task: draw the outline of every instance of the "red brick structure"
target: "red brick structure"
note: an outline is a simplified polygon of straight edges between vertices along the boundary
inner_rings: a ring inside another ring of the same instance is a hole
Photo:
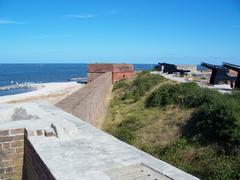
[[[133,75],[133,65],[127,64],[89,64],[88,67],[88,82],[90,82],[97,78],[98,77],[106,72],[112,72],[112,83],[114,83],[122,79],[132,77]]]

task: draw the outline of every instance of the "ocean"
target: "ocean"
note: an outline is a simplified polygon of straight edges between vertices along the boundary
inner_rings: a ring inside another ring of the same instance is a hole
[[[18,86],[24,84],[38,83],[59,82],[65,82],[70,80],[71,78],[86,77],[87,71],[87,64],[0,64],[0,96],[16,94],[31,91],[33,89],[22,86]],[[134,71],[149,70],[155,66],[151,64],[134,64]]]

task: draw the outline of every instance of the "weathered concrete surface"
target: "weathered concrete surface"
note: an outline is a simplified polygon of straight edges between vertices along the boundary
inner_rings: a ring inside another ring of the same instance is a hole
[[[132,165],[119,168],[114,168],[106,172],[111,178],[113,180],[122,180],[124,176],[125,179],[147,180],[170,180],[170,178],[150,168],[143,164],[138,164],[136,165]]]
[[[83,119],[89,123],[95,126],[99,126],[99,122],[98,120],[102,118],[107,113],[107,109],[108,105],[106,99],[107,96],[112,86],[112,72],[108,72],[103,74],[93,81],[84,87],[79,90],[58,103],[55,105],[65,111],[70,113],[74,115],[79,118]]]
[[[29,131],[35,129],[44,129],[53,128],[52,123],[53,124],[59,137],[53,136],[54,137],[37,136],[29,137],[30,141],[38,154],[56,179],[63,180],[107,180],[114,179],[112,176],[117,168],[120,168],[122,173],[125,174],[124,169],[131,170],[126,167],[133,167],[142,164],[154,170],[154,173],[149,171],[151,177],[160,176],[172,179],[187,180],[198,179],[186,173],[133,147],[94,127],[70,114],[63,111],[49,104],[48,103],[37,103],[13,105],[0,105],[0,113],[4,118],[0,120],[0,129],[19,128],[25,128]],[[27,114],[35,115],[39,117],[38,119],[19,120],[13,121],[11,117],[15,109],[20,107],[25,109]],[[120,175],[120,180],[126,180],[126,177]],[[133,180],[135,176],[135,175],[129,177],[129,180]],[[157,172],[158,174],[153,174]]]

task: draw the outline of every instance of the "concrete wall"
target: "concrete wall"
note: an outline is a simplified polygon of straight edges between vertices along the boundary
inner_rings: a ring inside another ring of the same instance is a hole
[[[23,176],[22,180],[55,180],[54,176],[51,173],[47,167],[37,153],[32,145],[28,139],[28,138],[25,139],[24,154],[24,159]]]
[[[108,72],[103,74],[84,87],[79,90],[58,103],[56,106],[62,109],[67,112],[68,112],[85,121],[95,126],[99,126],[99,119],[103,117],[107,113],[107,109],[108,105],[106,101],[106,98],[112,86],[112,72]]]
[[[3,180],[21,180],[22,178],[23,165],[24,149],[24,138],[25,134],[24,129],[14,129],[10,130],[4,130],[0,131],[0,179]]]

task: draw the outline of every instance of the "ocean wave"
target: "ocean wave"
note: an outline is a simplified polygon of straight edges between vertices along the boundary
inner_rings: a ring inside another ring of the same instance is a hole
[[[32,89],[39,88],[39,84],[38,84],[27,82],[23,83],[18,84],[18,83],[6,86],[0,87],[0,91],[10,90],[15,89],[21,89],[23,88],[28,89]]]

